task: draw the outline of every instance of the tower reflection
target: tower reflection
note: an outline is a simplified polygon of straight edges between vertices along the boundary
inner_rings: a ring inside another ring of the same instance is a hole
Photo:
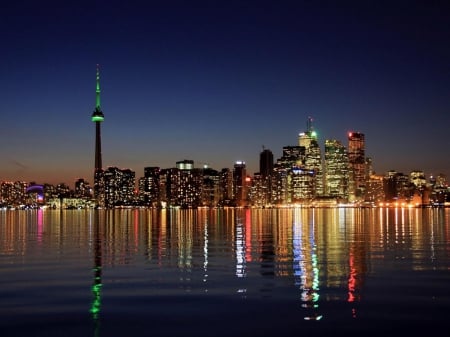
[[[100,215],[98,210],[93,211],[93,224],[91,219],[91,233],[93,234],[92,241],[93,245],[94,263],[93,272],[94,270],[94,277],[93,284],[91,288],[93,299],[91,304],[90,313],[91,313],[94,325],[94,335],[95,337],[99,336],[100,326],[101,295],[102,281],[102,243],[100,223]]]
[[[295,283],[302,291],[301,295],[302,305],[307,311],[304,317],[305,320],[319,320],[323,317],[318,313],[319,301],[319,271],[315,233],[315,218],[313,212],[311,220],[308,213],[301,209],[294,209],[293,248],[293,266]]]

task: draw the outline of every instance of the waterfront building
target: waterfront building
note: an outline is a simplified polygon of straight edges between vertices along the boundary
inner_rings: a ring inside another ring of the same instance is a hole
[[[426,187],[427,181],[425,177],[425,173],[422,171],[419,170],[415,170],[410,172],[409,176],[411,184],[412,184],[418,189],[422,189]]]
[[[274,163],[274,159],[272,151],[268,149],[263,148],[263,150],[260,154],[260,158],[259,165],[260,170],[259,173],[260,173],[262,177],[268,177],[272,175],[273,171]]]
[[[304,161],[302,166],[305,170],[310,171],[314,171],[314,184],[313,197],[320,196],[324,195],[324,181],[323,170],[322,157],[320,147],[318,141],[318,136],[312,125],[313,120],[310,116],[307,121],[307,131],[299,133],[298,141],[298,145],[305,148],[305,154]]]
[[[175,206],[179,204],[177,204],[178,198],[177,194],[178,192],[179,181],[178,169],[176,168],[168,168],[160,170],[160,181],[159,179],[160,185],[160,201],[162,207]]]
[[[160,167],[144,167],[144,177],[140,178],[139,183],[139,199],[144,205],[156,207],[160,205],[160,171],[161,171]]]
[[[219,174],[219,205],[224,206],[233,206],[234,204],[232,198],[233,200],[233,172],[228,168],[222,168]]]
[[[176,187],[177,191],[176,205],[185,208],[195,208],[201,205],[202,171],[199,169],[193,167],[193,160],[191,164],[179,166],[184,168],[177,168],[178,180],[178,186]]]
[[[430,184],[434,187],[444,188],[448,188],[449,186],[446,175],[442,174],[437,174],[439,175],[430,175],[429,180]]]
[[[325,184],[324,188],[326,196],[334,197],[345,202],[348,201],[349,195],[349,165],[347,149],[339,140],[325,140],[324,158],[325,178]]]
[[[365,141],[365,135],[360,132],[348,132],[348,153],[350,169],[351,187],[350,192],[352,197],[359,201],[363,197],[366,183],[366,174]]]
[[[95,124],[96,129],[95,134],[95,155],[94,178],[94,198],[96,202],[96,206],[100,206],[101,207],[105,206],[105,187],[103,173],[102,163],[101,140],[101,124],[104,120],[104,114],[102,111],[100,101],[100,76],[99,67],[97,64],[96,81],[96,103],[94,112],[92,114],[91,119]]]
[[[193,161],[187,160],[176,162],[177,167],[161,170],[159,177],[159,187],[161,206],[164,207],[171,207],[194,208],[201,206],[202,186],[202,170],[195,168]]]
[[[202,175],[201,198],[201,205],[204,206],[213,207],[218,206],[221,198],[220,185],[220,175],[218,171],[209,167],[205,166],[202,170]]]
[[[384,181],[383,176],[379,175],[372,174],[367,181],[364,199],[365,202],[373,204],[377,204],[384,201],[386,199],[383,187],[383,183]]]
[[[266,205],[271,203],[271,198],[272,190],[271,192],[273,174],[274,170],[274,159],[272,151],[268,149],[263,148],[263,150],[260,154],[260,158],[259,165],[260,171],[254,174],[254,178],[252,184],[254,191],[252,191],[252,196],[254,202],[256,197],[259,204]]]
[[[288,199],[288,187],[287,182],[288,184],[287,178],[290,168],[286,168],[281,165],[277,164],[274,166],[274,170],[271,185],[271,202],[275,205],[281,205],[286,203]]]
[[[80,178],[75,181],[75,188],[74,193],[76,198],[88,198],[92,197],[92,189],[90,185],[85,179],[81,178]]]
[[[287,184],[288,194],[287,203],[310,203],[315,196],[315,187],[316,179],[314,170],[307,170],[303,168],[295,167],[288,171],[287,180]]]
[[[129,169],[120,169],[116,167],[109,167],[103,171],[104,191],[104,207],[109,208],[113,208],[119,206],[128,206],[133,205],[135,198],[135,172]]]
[[[245,162],[241,161],[237,161],[234,165],[233,174],[233,198],[236,202],[236,206],[247,206],[247,199],[246,166]]]
[[[322,161],[321,150],[319,145],[317,139],[312,139],[310,146],[306,149],[305,164],[304,166],[307,171],[314,171],[314,184],[313,197],[319,196],[323,196],[324,192],[324,185],[323,166]]]
[[[23,181],[16,181],[14,182],[4,181],[0,183],[0,202],[2,206],[17,206],[21,204],[25,203],[27,187],[28,187],[28,183]]]
[[[385,196],[385,202],[408,202],[414,194],[414,191],[411,187],[409,176],[402,173],[394,170],[389,170],[384,177],[383,187]]]
[[[429,181],[430,186],[432,191],[431,197],[433,201],[436,205],[450,205],[450,188],[448,184],[446,176],[443,174],[438,174],[437,176],[431,175]]]
[[[293,168],[304,167],[306,160],[306,150],[305,146],[296,145],[298,146],[284,146],[282,150],[282,155],[276,162],[274,166],[273,175],[271,185],[271,202],[276,205],[282,205],[291,202],[291,185],[288,180],[290,172]],[[310,143],[306,142],[306,138],[301,138],[305,140],[302,144],[307,145]]]

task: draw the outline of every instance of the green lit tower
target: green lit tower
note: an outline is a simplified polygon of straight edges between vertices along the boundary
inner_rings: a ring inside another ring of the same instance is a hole
[[[96,127],[95,152],[95,159],[94,182],[94,197],[96,201],[96,206],[103,206],[104,197],[103,194],[104,189],[103,178],[102,160],[101,145],[101,124],[104,120],[104,115],[101,109],[100,102],[100,78],[99,65],[97,65],[96,78],[96,104],[94,112],[92,114],[91,120],[95,123]]]

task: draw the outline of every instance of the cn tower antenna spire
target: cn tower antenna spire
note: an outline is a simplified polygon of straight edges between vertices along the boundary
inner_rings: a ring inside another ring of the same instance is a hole
[[[99,64],[97,64],[96,75],[96,108],[100,110],[100,90],[100,73]]]

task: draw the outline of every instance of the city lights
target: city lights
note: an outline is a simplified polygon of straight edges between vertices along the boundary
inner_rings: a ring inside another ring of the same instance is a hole
[[[347,133],[348,147],[336,139],[324,139],[324,153],[318,135],[313,125],[313,118],[307,117],[306,130],[298,133],[298,145],[283,146],[281,157],[275,160],[272,151],[264,147],[260,155],[260,172],[248,175],[245,161],[237,160],[232,169],[224,168],[219,172],[208,165],[197,168],[193,160],[187,159],[177,161],[174,168],[144,167],[144,176],[137,180],[133,170],[114,167],[103,168],[102,163],[101,126],[105,119],[100,104],[100,72],[97,64],[96,75],[96,103],[91,119],[95,124],[94,184],[92,188],[87,181],[79,178],[73,191],[64,185],[58,186],[30,184],[23,182],[0,182],[1,197],[0,206],[4,208],[112,208],[135,207],[170,208],[229,207],[436,207],[450,206],[450,191],[445,175],[433,175],[427,180],[423,171],[415,170],[408,175],[392,170],[383,175],[374,174],[372,158],[366,156],[366,141],[364,133],[353,131]]]

